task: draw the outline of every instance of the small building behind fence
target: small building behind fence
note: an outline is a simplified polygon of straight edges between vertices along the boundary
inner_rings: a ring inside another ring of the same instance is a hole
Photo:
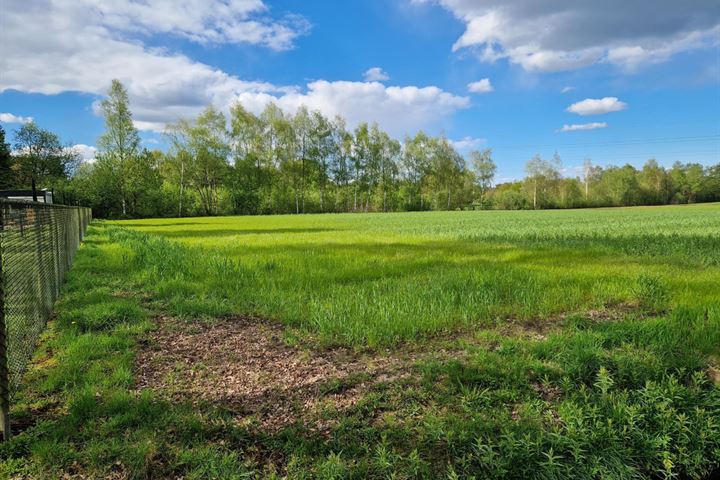
[[[29,201],[33,201],[33,190],[0,190],[0,198],[4,198],[10,200]],[[49,204],[53,204],[53,190],[43,189],[35,192],[35,196],[37,197],[37,202]]]

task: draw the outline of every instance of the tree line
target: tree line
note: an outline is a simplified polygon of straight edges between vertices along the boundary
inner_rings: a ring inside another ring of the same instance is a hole
[[[138,131],[133,125],[127,92],[121,83],[115,79],[100,106],[105,122],[105,131],[97,140],[98,151],[94,162],[80,162],[77,154],[60,142],[58,136],[29,122],[15,132],[13,149],[5,140],[5,132],[0,128],[0,188],[53,188],[59,202],[91,206],[96,216],[109,218],[201,215],[442,210],[465,209],[516,209],[638,205],[720,201],[720,164],[708,168],[696,163],[677,163],[667,170],[651,158],[640,170],[629,165],[603,168],[586,159],[582,172],[574,178],[563,177],[560,156],[545,160],[537,154],[526,163],[525,179],[494,185],[496,166],[490,149],[472,151],[464,158],[444,135],[430,136],[421,131],[398,142],[374,124],[363,123],[350,130],[341,116],[330,119],[319,112],[301,107],[291,116],[270,102],[260,115],[253,114],[238,103],[231,107],[228,116],[210,106],[194,120],[182,120],[167,126],[165,134],[169,147],[167,153],[142,147]]]

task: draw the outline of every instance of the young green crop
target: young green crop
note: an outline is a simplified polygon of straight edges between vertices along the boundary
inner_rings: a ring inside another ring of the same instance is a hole
[[[546,321],[567,314],[627,305],[656,310],[717,300],[720,268],[720,205],[528,212],[445,212],[388,214],[194,218],[116,222],[133,230],[157,235],[147,238],[122,230],[112,235],[143,245],[134,261],[143,272],[147,263],[163,270],[149,273],[160,296],[169,300],[176,315],[253,314],[281,320],[317,335],[327,344],[381,345],[465,327],[486,326],[509,319]],[[174,242],[159,242],[157,234]]]

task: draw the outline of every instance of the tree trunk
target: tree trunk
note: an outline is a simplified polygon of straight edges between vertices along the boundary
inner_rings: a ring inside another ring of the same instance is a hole
[[[304,215],[305,211],[305,161],[304,152],[303,155],[301,162],[301,194],[302,212]]]
[[[36,181],[34,174],[31,179],[32,195],[34,203],[35,202],[37,202],[37,198]]]

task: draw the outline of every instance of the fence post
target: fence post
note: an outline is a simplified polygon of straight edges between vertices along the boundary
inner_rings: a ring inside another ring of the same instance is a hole
[[[5,309],[3,255],[4,207],[0,202],[0,426],[2,429],[4,440],[9,440],[11,433],[10,429],[9,400],[10,393],[8,360],[7,355],[7,330],[5,314]]]

